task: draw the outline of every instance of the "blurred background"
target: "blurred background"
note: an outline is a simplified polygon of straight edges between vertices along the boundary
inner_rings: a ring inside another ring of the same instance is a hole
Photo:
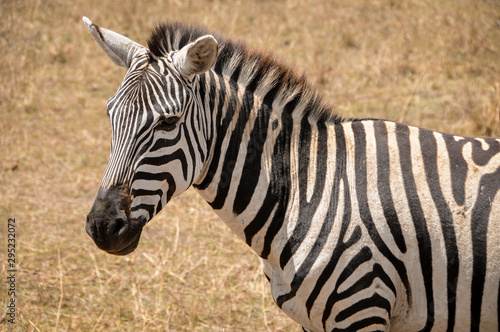
[[[243,39],[251,46],[273,52],[307,76],[343,116],[384,118],[466,136],[500,136],[500,2],[496,0],[384,1],[380,0],[265,0],[244,1],[200,0],[131,1],[1,0],[0,5],[0,186],[0,263],[2,267],[1,300],[5,310],[7,295],[5,279],[6,261],[7,218],[16,217],[18,285],[17,320],[15,326],[8,324],[0,312],[0,330],[36,331],[299,331],[299,327],[277,309],[273,302],[257,256],[235,237],[193,190],[172,201],[144,230],[140,245],[134,253],[125,257],[110,256],[97,249],[85,232],[85,217],[92,204],[107,163],[111,136],[109,121],[105,114],[106,102],[115,92],[125,73],[124,69],[114,65],[95,43],[82,22],[82,16],[87,16],[97,24],[125,35],[145,45],[153,25],[162,20],[177,20],[203,25],[235,39]]]

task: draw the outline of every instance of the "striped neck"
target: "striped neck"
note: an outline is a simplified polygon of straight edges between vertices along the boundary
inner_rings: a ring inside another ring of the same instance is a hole
[[[239,236],[263,258],[269,258],[274,238],[282,228],[289,206],[292,173],[298,166],[298,152],[296,148],[307,137],[300,134],[310,135],[312,131],[317,132],[319,127],[324,127],[325,120],[317,117],[309,110],[316,104],[314,99],[307,102],[301,94],[286,95],[280,88],[258,89],[252,90],[251,85],[236,82],[229,76],[213,71],[199,78],[197,89],[201,104],[212,120],[210,129],[213,133],[209,155],[201,177],[195,182],[194,187],[235,234]]]
[[[199,80],[200,96],[208,95],[204,106],[208,113],[212,114],[212,132],[214,133],[208,159],[201,177],[194,185],[201,195],[233,231],[255,249],[260,254],[262,250],[253,246],[261,241],[254,239],[255,235],[276,215],[276,219],[283,219],[287,201],[289,171],[288,162],[290,130],[293,126],[292,113],[287,109],[295,103],[291,102],[272,108],[272,98],[251,92],[247,86],[235,82],[224,75],[217,75],[212,72]]]

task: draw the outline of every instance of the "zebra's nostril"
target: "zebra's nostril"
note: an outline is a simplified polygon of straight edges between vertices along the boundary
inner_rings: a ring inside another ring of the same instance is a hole
[[[113,223],[110,234],[113,236],[118,237],[123,231],[127,226],[127,218],[124,213],[123,215],[116,217]]]

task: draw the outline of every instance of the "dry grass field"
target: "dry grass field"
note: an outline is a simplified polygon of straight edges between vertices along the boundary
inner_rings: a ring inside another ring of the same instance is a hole
[[[62,0],[0,0],[0,184],[0,264],[2,268],[0,330],[8,331],[299,331],[298,326],[278,310],[272,300],[257,257],[238,240],[192,189],[171,203],[145,228],[139,248],[129,256],[119,257],[108,255],[98,249],[84,231],[86,213],[90,209],[107,163],[111,136],[109,121],[105,114],[106,101],[113,95],[125,73],[108,59],[88,33],[80,18],[85,15],[101,26],[111,28],[145,45],[153,24],[161,20],[172,19],[202,24],[234,38],[243,39],[251,46],[272,51],[307,76],[343,116],[351,117],[380,117],[461,135],[500,136],[500,2],[496,0],[407,0],[273,0],[235,1],[213,0],[76,1]],[[7,302],[7,219],[16,217],[17,319],[14,326],[3,315]]]

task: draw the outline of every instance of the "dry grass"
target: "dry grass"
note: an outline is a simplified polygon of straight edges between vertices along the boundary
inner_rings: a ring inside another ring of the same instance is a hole
[[[84,231],[85,216],[92,203],[107,161],[110,139],[110,128],[104,111],[107,98],[113,95],[124,73],[107,59],[88,34],[80,19],[84,14],[96,22],[144,43],[154,23],[165,18],[200,23],[231,36],[241,38],[256,47],[272,50],[304,71],[345,116],[381,117],[464,135],[499,135],[500,81],[500,7],[498,0],[386,1],[359,0],[345,1],[228,1],[216,0],[127,1],[3,0],[0,4],[0,43],[3,54],[0,64],[0,218],[0,259],[5,274],[6,227],[7,217],[18,217],[18,321],[15,327],[3,322],[1,330],[34,331],[150,331],[161,330],[184,331],[200,330],[233,331],[298,331],[298,327],[274,306],[257,259],[225,226],[192,191],[175,200],[146,227],[140,246],[132,255],[125,257],[110,256],[98,250]],[[5,305],[6,291],[3,282],[0,298]]]

